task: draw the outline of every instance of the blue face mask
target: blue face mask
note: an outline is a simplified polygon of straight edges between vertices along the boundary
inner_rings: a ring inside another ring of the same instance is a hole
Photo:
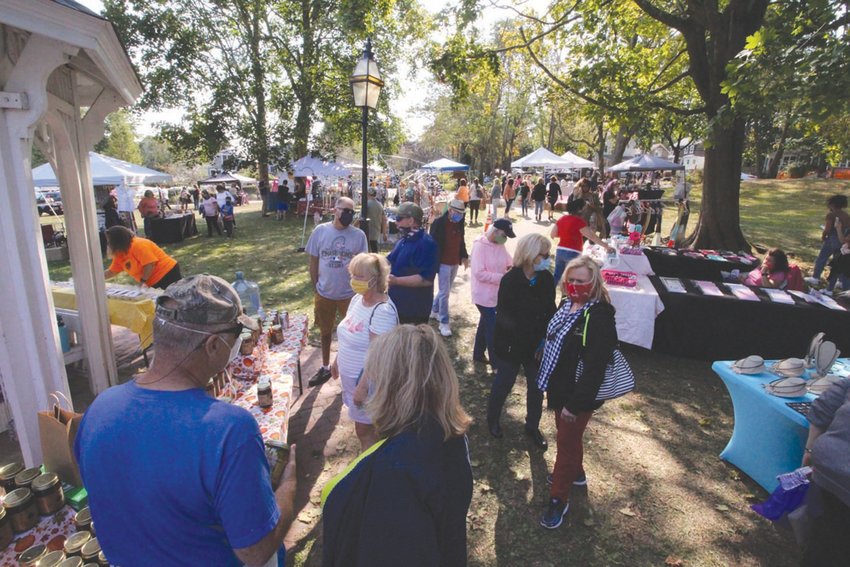
[[[533,269],[536,271],[549,271],[551,266],[551,258],[546,258],[535,264],[534,263]]]
[[[461,222],[464,216],[463,214],[459,213],[451,213],[450,216],[450,220],[455,223]]]

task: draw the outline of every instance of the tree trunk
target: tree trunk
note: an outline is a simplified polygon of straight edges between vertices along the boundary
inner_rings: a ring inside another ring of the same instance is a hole
[[[312,112],[315,101],[313,76],[314,68],[314,50],[315,46],[312,27],[311,4],[310,0],[302,0],[301,4],[302,8],[301,19],[303,34],[303,43],[302,62],[300,66],[300,76],[293,83],[293,90],[299,106],[293,131],[292,156],[293,160],[299,159],[307,153],[312,124]]]
[[[604,128],[604,122],[600,121],[597,125],[597,165],[600,176],[604,175],[605,169],[605,158],[604,158],[606,142],[606,134]]]
[[[705,163],[703,187],[699,221],[695,230],[686,243],[696,248],[721,249],[735,251],[750,250],[750,246],[747,242],[740,228],[740,206],[739,202],[740,188],[741,158],[743,151],[745,127],[743,119],[737,117],[728,124],[719,125],[711,137],[711,145],[705,149]]]
[[[258,180],[268,182],[269,176],[268,162],[269,158],[269,145],[267,133],[266,101],[265,94],[265,75],[260,53],[260,30],[259,25],[262,3],[257,1],[253,4],[251,47],[251,56],[253,83],[252,88],[256,105],[255,144],[258,166]]]
[[[615,165],[623,161],[623,157],[625,150],[629,143],[632,137],[632,133],[627,130],[626,128],[621,126],[618,130],[615,141],[615,145],[611,157],[611,165]]]
[[[784,155],[784,149],[790,126],[790,117],[785,120],[776,149],[771,157],[769,166],[767,172],[767,177],[773,179],[777,177],[779,173],[779,169]]]

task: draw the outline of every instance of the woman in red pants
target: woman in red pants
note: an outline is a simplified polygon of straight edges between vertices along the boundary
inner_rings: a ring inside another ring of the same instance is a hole
[[[556,460],[551,478],[550,501],[540,521],[541,526],[548,529],[558,528],[569,508],[569,496],[572,485],[585,485],[587,481],[583,465],[583,434],[593,412],[604,404],[596,398],[617,344],[614,310],[601,276],[599,266],[587,256],[580,256],[568,263],[563,281],[564,301],[549,323],[538,379],[539,389],[547,392],[548,407],[555,411],[557,430],[557,449]]]

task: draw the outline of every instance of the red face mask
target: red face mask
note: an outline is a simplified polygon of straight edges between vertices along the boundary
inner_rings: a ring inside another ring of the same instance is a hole
[[[592,283],[580,284],[575,284],[567,283],[565,286],[567,294],[572,302],[578,302],[583,303],[587,301],[593,286]]]

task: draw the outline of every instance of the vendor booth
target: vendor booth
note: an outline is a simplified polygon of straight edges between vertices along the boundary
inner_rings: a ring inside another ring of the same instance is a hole
[[[85,353],[93,393],[97,394],[116,382],[117,371],[113,354],[99,240],[90,151],[103,136],[105,116],[135,102],[143,89],[111,24],[75,2],[46,0],[0,0],[0,26],[4,41],[0,43],[0,88],[4,93],[0,106],[0,161],[4,206],[0,208],[0,247],[5,263],[4,277],[0,279],[0,291],[7,300],[0,305],[0,373],[4,398],[10,409],[26,467],[43,463],[37,413],[50,407],[50,393],[58,391],[70,397],[35,200],[31,156],[34,143],[56,173],[52,182],[61,188],[80,334],[86,345]]]
[[[571,161],[555,154],[544,147],[540,147],[531,153],[512,162],[511,169],[533,169],[556,170],[571,169]]]
[[[172,175],[91,151],[88,153],[91,166],[91,180],[93,186],[141,185],[149,184],[172,183]],[[33,185],[37,187],[58,187],[59,183],[56,175],[50,163],[46,163],[33,169]]]
[[[595,165],[592,161],[582,158],[570,151],[569,151],[561,155],[561,159],[562,158],[568,161],[570,165],[566,168],[573,169],[595,169]]]
[[[418,168],[426,171],[445,172],[464,172],[470,170],[469,166],[446,158],[442,158],[423,165]]]

